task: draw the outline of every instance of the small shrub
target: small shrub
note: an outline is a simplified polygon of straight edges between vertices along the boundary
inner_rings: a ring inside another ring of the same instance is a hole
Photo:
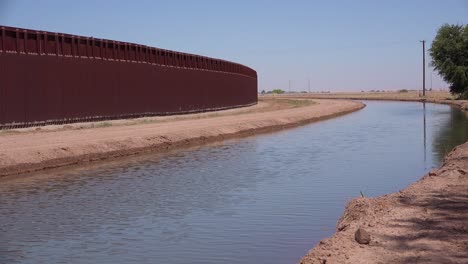
[[[402,89],[397,91],[400,93],[408,93],[408,90],[406,89]]]
[[[146,118],[142,120],[141,123],[146,124],[152,123],[153,121],[153,120]]]
[[[99,127],[108,127],[112,126],[112,123],[110,122],[101,122],[97,124],[93,127],[101,128]]]
[[[288,102],[291,106],[295,108],[300,107],[308,106],[313,104],[314,102],[310,100],[288,100]]]

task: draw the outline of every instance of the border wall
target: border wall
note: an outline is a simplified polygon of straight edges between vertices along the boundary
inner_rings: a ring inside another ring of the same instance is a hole
[[[0,26],[0,129],[20,127],[138,117],[156,115],[164,115],[211,111],[251,105],[257,103],[257,74],[253,69],[237,63],[197,55],[178,52],[124,42],[65,34]]]

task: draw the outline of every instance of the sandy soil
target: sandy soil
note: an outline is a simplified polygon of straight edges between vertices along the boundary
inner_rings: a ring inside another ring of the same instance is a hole
[[[103,122],[56,126],[51,126],[33,129],[19,129],[0,133],[0,176],[24,173],[40,170],[65,166],[153,151],[163,151],[174,148],[206,143],[233,137],[243,136],[295,126],[355,111],[365,106],[361,103],[351,101],[333,100],[261,100],[258,105],[246,108],[199,114],[167,117],[159,117]]]
[[[336,232],[331,238],[324,239],[311,250],[300,262],[304,264],[309,263],[468,263],[468,142],[457,147],[446,157],[443,165],[439,169],[435,169],[418,181],[401,191],[373,199],[367,198],[356,198],[349,202],[342,217],[338,222]],[[358,228],[365,230],[370,236],[370,244],[359,244],[355,236]]]
[[[460,107],[465,110],[468,110],[468,100],[454,100],[454,97],[449,92],[437,91],[427,91],[425,97],[422,97],[418,91],[411,91],[404,93],[392,91],[387,92],[352,92],[330,93],[297,93],[278,95],[274,96],[270,95],[261,96],[267,98],[271,97],[282,98],[304,98],[327,99],[344,99],[367,100],[380,100],[403,101],[416,101],[437,103],[454,105]]]

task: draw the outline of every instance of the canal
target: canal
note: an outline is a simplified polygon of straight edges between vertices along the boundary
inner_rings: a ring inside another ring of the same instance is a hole
[[[361,192],[366,196],[376,196],[400,190],[440,164],[445,154],[455,146],[468,140],[468,120],[466,114],[455,108],[445,105],[399,102],[380,102],[366,101],[367,108],[348,115],[280,132],[226,141],[212,145],[160,154],[148,155],[80,168],[54,171],[0,181],[0,263],[295,263],[318,241],[331,235],[347,201]]]

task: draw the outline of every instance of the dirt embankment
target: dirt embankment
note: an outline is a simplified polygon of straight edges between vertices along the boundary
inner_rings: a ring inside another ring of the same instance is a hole
[[[335,234],[330,238],[324,239],[318,244],[301,260],[301,264],[319,263],[468,263],[468,142],[457,147],[446,157],[442,166],[432,171],[418,181],[412,184],[404,190],[377,198],[356,198],[349,202],[342,217],[338,222]],[[356,234],[358,229],[365,230]]]
[[[291,127],[356,111],[364,107],[362,103],[350,101],[326,100],[262,100],[259,105],[246,108],[200,114],[166,117],[159,117],[59,126],[50,126],[37,129],[24,129],[2,132],[0,136],[0,176],[24,173],[51,168],[59,167],[153,151],[161,151],[235,137],[248,135]]]
[[[377,100],[400,101],[407,101],[428,102],[433,103],[448,104],[457,106],[464,110],[468,110],[468,100],[454,100],[454,97],[449,92],[435,91],[427,91],[426,96],[422,97],[420,92],[416,91],[410,91],[406,92],[359,92],[323,93],[300,93],[284,94],[279,96],[277,95],[274,97],[287,98],[300,98],[323,99],[337,99],[360,100]],[[271,95],[266,95],[265,98],[272,97]]]

